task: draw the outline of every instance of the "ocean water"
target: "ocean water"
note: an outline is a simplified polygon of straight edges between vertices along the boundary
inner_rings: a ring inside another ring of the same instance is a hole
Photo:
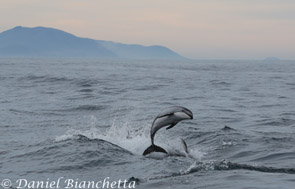
[[[109,182],[127,179],[129,183],[136,183],[136,188],[227,188],[263,188],[267,189],[294,188],[295,184],[295,61],[177,61],[145,60],[27,59],[0,59],[0,182],[5,179],[11,179],[12,188],[18,187],[17,179],[24,179],[36,188],[32,181],[57,181],[58,177],[63,184],[60,188],[65,188],[65,179],[71,179],[79,183],[83,181],[101,181],[107,178]],[[186,157],[172,155],[159,159],[142,157],[142,153],[150,144],[149,132],[153,120],[161,110],[174,105],[180,105],[188,108],[194,113],[194,119],[182,121],[170,130],[162,129],[156,134],[155,143],[170,152],[183,153],[181,138],[186,141],[190,156]]]

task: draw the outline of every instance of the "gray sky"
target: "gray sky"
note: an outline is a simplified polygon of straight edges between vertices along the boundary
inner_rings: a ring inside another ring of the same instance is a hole
[[[125,43],[131,43],[147,45],[164,45],[181,54],[190,58],[207,59],[263,59],[268,56],[274,56],[284,59],[295,59],[295,0],[0,0],[0,32],[19,25],[30,27],[41,26],[57,28],[81,37],[87,37],[95,39],[108,40]]]

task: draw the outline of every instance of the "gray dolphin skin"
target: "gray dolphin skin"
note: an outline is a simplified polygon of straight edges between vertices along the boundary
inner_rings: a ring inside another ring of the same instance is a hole
[[[152,152],[162,152],[167,154],[166,150],[154,144],[154,137],[157,131],[162,128],[166,126],[170,126],[166,128],[167,130],[172,128],[179,122],[183,120],[189,119],[193,119],[193,115],[191,111],[188,109],[184,107],[178,106],[173,106],[164,110],[157,116],[153,122],[151,129],[151,146],[146,149],[143,153],[144,156]]]

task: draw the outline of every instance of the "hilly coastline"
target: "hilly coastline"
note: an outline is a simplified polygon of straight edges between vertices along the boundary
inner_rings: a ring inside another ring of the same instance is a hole
[[[88,38],[81,38],[58,29],[43,27],[37,27],[31,28],[19,26],[0,33],[0,57],[56,57],[61,58],[65,57],[98,58],[109,58],[116,59],[120,58],[133,59],[184,59],[184,57],[163,46],[156,45],[152,46],[146,46],[134,44],[125,44],[113,42],[112,41],[96,40]]]

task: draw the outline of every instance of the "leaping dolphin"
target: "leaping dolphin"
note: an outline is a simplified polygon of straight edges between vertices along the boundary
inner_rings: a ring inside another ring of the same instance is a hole
[[[164,110],[157,116],[153,122],[151,129],[151,146],[148,147],[143,153],[144,156],[150,153],[155,152],[162,152],[167,154],[166,150],[154,144],[154,137],[157,131],[162,128],[166,126],[170,126],[166,128],[167,130],[172,128],[173,127],[179,122],[183,120],[189,119],[193,119],[193,115],[191,111],[188,109],[184,107],[178,106],[174,106]]]

